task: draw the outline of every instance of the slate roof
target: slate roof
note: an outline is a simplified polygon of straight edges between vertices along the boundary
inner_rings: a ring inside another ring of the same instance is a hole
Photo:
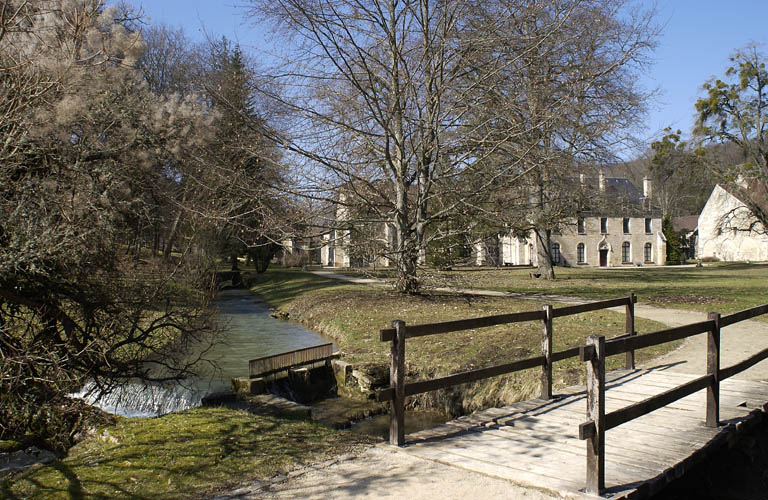
[[[692,215],[686,216],[676,217],[672,218],[673,227],[676,232],[684,231],[689,232],[695,230],[698,226],[698,215]]]

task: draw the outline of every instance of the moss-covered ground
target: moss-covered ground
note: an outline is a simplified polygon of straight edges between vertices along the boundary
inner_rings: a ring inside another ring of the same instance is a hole
[[[234,488],[254,480],[266,480],[309,463],[314,463],[371,444],[373,439],[357,434],[333,430],[306,421],[255,415],[242,411],[208,408],[201,408],[156,418],[118,419],[117,424],[99,429],[94,435],[72,448],[66,458],[0,479],[0,499],[184,499],[207,498],[218,492]]]

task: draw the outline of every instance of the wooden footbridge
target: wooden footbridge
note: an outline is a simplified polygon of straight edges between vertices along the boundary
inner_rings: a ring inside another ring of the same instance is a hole
[[[720,334],[724,327],[768,313],[768,304],[725,316],[711,312],[706,321],[637,336],[634,327],[635,296],[559,308],[546,305],[543,310],[424,325],[407,326],[403,321],[393,321],[393,328],[380,331],[381,340],[391,342],[390,387],[378,392],[379,401],[390,401],[390,443],[418,456],[573,498],[586,494],[617,498],[645,498],[655,494],[741,430],[759,422],[768,408],[768,383],[730,379],[768,357],[768,348],[724,369],[720,365]],[[542,322],[542,351],[540,356],[423,381],[404,383],[405,339],[523,321]],[[404,436],[404,400],[408,396],[536,367],[541,370],[541,397],[500,408],[491,408],[415,434]],[[553,318],[624,305],[626,312],[626,333],[608,340],[602,336],[587,337],[585,344],[553,353]],[[707,373],[699,376],[668,372],[664,366],[648,370],[635,370],[634,350],[703,334],[707,336]],[[586,387],[567,389],[554,396],[552,392],[552,363],[575,356],[585,363]],[[605,373],[605,357],[626,353],[626,369]]]

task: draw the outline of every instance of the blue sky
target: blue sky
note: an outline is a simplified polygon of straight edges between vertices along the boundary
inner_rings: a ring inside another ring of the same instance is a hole
[[[768,43],[768,0],[734,0],[727,2],[720,0],[660,0],[658,4],[658,23],[663,26],[663,33],[659,40],[659,45],[653,56],[655,63],[642,81],[648,89],[659,88],[660,94],[650,107],[645,134],[649,141],[658,136],[666,125],[687,133],[693,125],[694,104],[703,83],[713,76],[722,76],[728,64],[728,56],[735,50],[751,42]],[[237,0],[135,0],[135,4],[143,4],[145,12],[153,22],[161,22],[174,26],[182,26],[191,37],[202,39],[204,30],[217,36],[224,35],[239,42],[245,47],[263,44],[263,36],[244,21],[242,3]]]

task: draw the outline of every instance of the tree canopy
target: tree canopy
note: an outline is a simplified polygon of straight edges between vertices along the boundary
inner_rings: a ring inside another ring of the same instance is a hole
[[[126,7],[109,7],[99,0],[0,0],[0,184],[0,438],[31,439],[59,451],[70,443],[80,419],[79,403],[66,396],[90,382],[102,392],[131,379],[159,382],[183,379],[194,372],[196,362],[214,339],[208,305],[215,254],[209,251],[216,235],[226,232],[250,244],[278,229],[274,215],[282,202],[276,190],[281,181],[279,158],[258,139],[255,106],[239,94],[253,78],[230,46],[220,60],[224,67],[197,72],[180,32],[137,30],[137,16]]]
[[[765,232],[768,227],[768,118],[766,112],[768,105],[768,71],[765,64],[766,56],[755,46],[749,46],[735,52],[730,59],[731,65],[727,68],[723,79],[713,79],[703,85],[705,95],[696,101],[697,122],[694,133],[703,144],[731,144],[736,146],[741,154],[741,162],[721,162],[716,158],[711,159],[710,168],[718,180],[730,189],[744,203],[743,207],[725,215],[721,224],[737,230]]]
[[[493,194],[527,182],[534,186],[550,186],[573,172],[581,161],[607,155],[610,149],[627,137],[625,130],[642,113],[644,92],[637,88],[635,76],[653,43],[652,13],[624,1],[586,0],[529,2],[507,1],[480,2],[411,0],[379,2],[250,0],[252,18],[271,24],[283,38],[286,58],[272,74],[286,92],[276,99],[291,112],[292,122],[280,144],[295,163],[304,167],[297,194],[343,205],[365,205],[368,218],[394,227],[397,245],[387,256],[398,264],[400,291],[418,291],[417,262],[434,238],[454,238],[455,229],[442,223],[456,216],[483,217],[502,198]],[[526,202],[510,210],[529,213],[536,207],[535,227],[546,229],[562,216],[548,192],[534,201],[535,189],[513,197]]]

